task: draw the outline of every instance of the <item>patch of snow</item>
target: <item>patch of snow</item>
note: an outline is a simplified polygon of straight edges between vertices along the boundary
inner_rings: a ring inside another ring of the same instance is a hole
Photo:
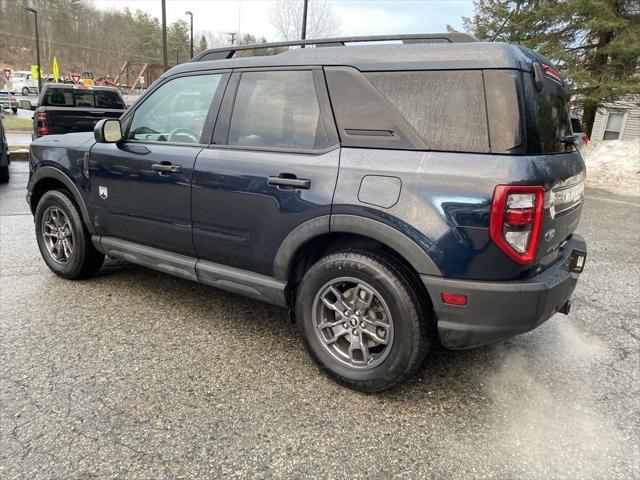
[[[601,188],[619,194],[640,196],[640,138],[628,140],[591,141],[582,152],[587,168],[587,186]]]

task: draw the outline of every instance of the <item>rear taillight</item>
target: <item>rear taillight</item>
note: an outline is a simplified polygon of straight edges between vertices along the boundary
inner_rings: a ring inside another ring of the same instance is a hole
[[[588,144],[589,140],[590,140],[588,136],[589,135],[583,134],[582,134],[581,138],[584,143],[587,144]]]
[[[15,96],[11,96],[10,99],[11,102],[17,102],[17,98]]]
[[[544,188],[540,186],[524,186],[500,185],[495,188],[490,215],[490,236],[493,242],[507,255],[520,264],[527,264],[532,262],[536,256],[539,236],[542,222],[544,202]]]
[[[46,112],[39,112],[37,115],[37,131],[39,136],[49,135],[48,126],[47,116]]]

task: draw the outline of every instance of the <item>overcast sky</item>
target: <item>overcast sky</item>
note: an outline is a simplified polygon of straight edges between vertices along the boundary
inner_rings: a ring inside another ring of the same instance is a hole
[[[448,23],[458,29],[462,28],[461,15],[470,16],[473,11],[472,0],[328,0],[341,23],[341,36],[401,33],[420,33],[443,32]],[[190,10],[194,15],[194,29],[216,32],[225,32],[238,31],[265,37],[269,40],[278,40],[278,35],[268,21],[268,10],[275,0],[167,0],[167,21],[171,22],[181,18],[186,19],[185,11]],[[161,4],[160,0],[92,0],[98,8],[107,9],[113,8],[120,9],[128,7],[132,10],[140,9],[161,18]],[[310,0],[310,10],[314,0]]]

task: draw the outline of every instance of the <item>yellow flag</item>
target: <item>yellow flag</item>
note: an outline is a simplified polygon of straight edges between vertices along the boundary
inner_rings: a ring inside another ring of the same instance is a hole
[[[52,71],[54,79],[54,80],[57,84],[59,81],[59,69],[56,57],[54,55],[52,65]]]

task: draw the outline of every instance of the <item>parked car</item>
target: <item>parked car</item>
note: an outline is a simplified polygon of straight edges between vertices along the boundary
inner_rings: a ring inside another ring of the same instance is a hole
[[[572,140],[567,87],[549,60],[529,49],[501,43],[481,43],[462,33],[391,37],[409,43],[344,46],[347,42],[381,40],[377,37],[284,42],[274,46],[321,45],[325,48],[297,48],[278,55],[231,58],[239,52],[275,45],[239,46],[208,50],[165,73],[121,119],[104,119],[93,132],[43,137],[32,143],[28,199],[35,218],[36,236],[44,261],[55,274],[70,280],[95,274],[108,255],[287,308],[296,321],[308,353],[323,371],[347,387],[369,392],[387,389],[409,377],[421,366],[431,346],[438,342],[450,349],[464,349],[493,343],[533,329],[558,312],[566,314],[586,256],[586,243],[575,231],[582,212],[585,166]]]
[[[578,150],[582,153],[589,142],[590,141],[589,136],[585,133],[580,121],[578,117],[572,116],[571,119],[572,131],[576,137],[576,146]]]
[[[0,183],[5,183],[9,181],[9,167],[10,159],[9,154],[8,145],[5,134],[3,120],[3,114],[0,110]]]
[[[6,89],[13,93],[20,93],[24,96],[31,94],[38,94],[38,83],[37,79],[34,79],[32,71],[13,71],[10,78],[5,85]]]
[[[70,85],[54,83],[44,84],[39,100],[39,105],[35,110],[33,136],[35,138],[46,135],[92,131],[96,123],[103,118],[119,118],[126,109],[124,100],[119,90],[109,87],[99,87],[79,85]]]
[[[6,90],[0,90],[0,111],[11,110],[15,114],[18,110],[18,102],[16,97]]]

